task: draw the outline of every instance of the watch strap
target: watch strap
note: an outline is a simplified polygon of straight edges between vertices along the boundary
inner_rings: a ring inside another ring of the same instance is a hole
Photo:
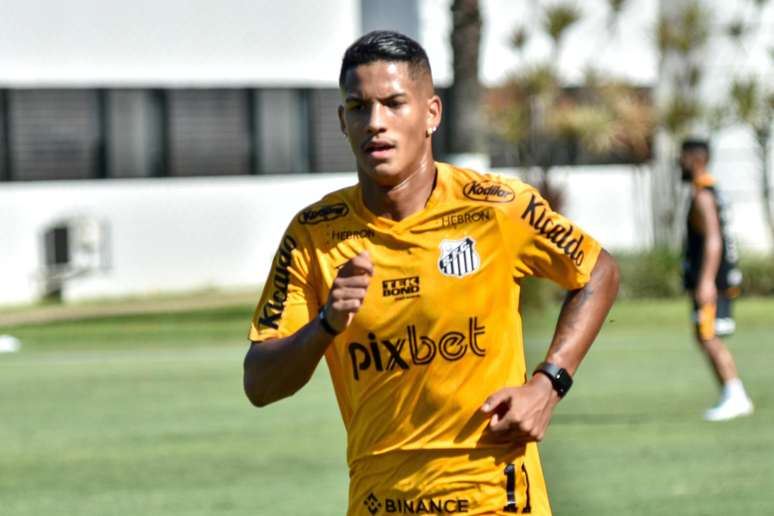
[[[573,380],[570,374],[564,369],[552,363],[543,361],[534,370],[533,375],[540,373],[548,377],[550,380],[554,389],[560,397],[564,397],[571,387],[573,383]]]
[[[327,305],[324,305],[322,309],[319,312],[317,318],[319,320],[320,324],[325,332],[329,334],[330,336],[334,337],[338,336],[341,332],[338,332],[331,326],[326,317],[327,313],[326,309]]]

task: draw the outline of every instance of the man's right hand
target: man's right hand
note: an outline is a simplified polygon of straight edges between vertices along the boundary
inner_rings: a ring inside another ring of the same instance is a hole
[[[709,280],[701,280],[695,292],[695,300],[699,306],[710,305],[716,304],[717,300],[717,289],[713,278]]]
[[[351,259],[342,266],[333,282],[326,305],[327,321],[334,330],[340,333],[347,328],[362,305],[373,273],[373,265],[367,251],[363,251]]]

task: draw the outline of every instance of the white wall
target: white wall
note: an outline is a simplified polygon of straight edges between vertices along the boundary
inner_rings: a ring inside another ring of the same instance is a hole
[[[264,281],[279,239],[295,212],[330,191],[355,183],[354,173],[316,175],[185,179],[148,179],[22,183],[7,183],[0,186],[0,287],[0,305],[27,303],[36,300],[40,293],[39,274],[42,268],[41,231],[48,225],[64,217],[86,215],[109,223],[112,267],[107,272],[73,280],[65,289],[66,300],[144,294],[205,288],[230,288],[257,285]],[[650,171],[623,166],[558,168],[552,172],[557,183],[565,188],[565,214],[611,250],[645,249],[651,242],[649,213]],[[736,216],[732,227],[744,249],[765,249],[769,244],[760,214],[760,204],[751,193],[723,183],[730,194]],[[507,175],[515,175],[511,170],[500,170]]]
[[[0,217],[0,304],[25,303],[37,299],[40,286],[37,280],[43,264],[40,246],[41,232],[45,226],[64,217],[83,215],[106,221],[110,227],[112,269],[105,273],[75,280],[65,288],[65,298],[72,299],[150,293],[211,287],[232,287],[263,283],[280,237],[295,211],[320,198],[326,192],[355,182],[355,174],[266,178],[162,179],[25,183],[0,185],[0,205],[4,214]]]
[[[327,0],[320,2],[305,0],[136,0],[129,2],[94,0],[3,0],[0,10],[0,85],[154,85],[273,84],[282,85],[335,84],[342,52],[359,33],[359,0]]]

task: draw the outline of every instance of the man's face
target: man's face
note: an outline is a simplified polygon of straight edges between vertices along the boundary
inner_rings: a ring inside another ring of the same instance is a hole
[[[381,186],[395,186],[417,169],[423,159],[427,159],[430,142],[427,130],[433,130],[440,122],[440,100],[433,93],[429,77],[419,73],[413,77],[409,65],[403,62],[374,61],[351,69],[347,72],[342,90],[343,105],[339,107],[339,116],[342,130],[348,138],[360,172],[368,176]]]
[[[681,180],[688,183],[694,180],[694,171],[703,169],[706,165],[708,160],[707,155],[703,150],[690,149],[692,150],[682,150],[679,160],[679,164],[681,171]]]
[[[679,160],[679,164],[681,172],[681,180],[684,182],[691,182],[693,179],[693,165],[690,153],[686,151],[682,151]]]

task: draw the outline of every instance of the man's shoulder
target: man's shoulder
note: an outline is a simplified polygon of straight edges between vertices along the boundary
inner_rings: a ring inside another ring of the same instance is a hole
[[[449,185],[452,195],[457,199],[478,204],[484,204],[496,206],[505,206],[514,203],[526,193],[535,189],[514,176],[488,172],[480,172],[472,169],[443,164],[448,169]]]
[[[328,193],[318,200],[304,207],[295,214],[292,223],[304,226],[315,226],[343,218],[350,214],[351,210],[352,200],[357,186],[355,185],[333,191]]]

